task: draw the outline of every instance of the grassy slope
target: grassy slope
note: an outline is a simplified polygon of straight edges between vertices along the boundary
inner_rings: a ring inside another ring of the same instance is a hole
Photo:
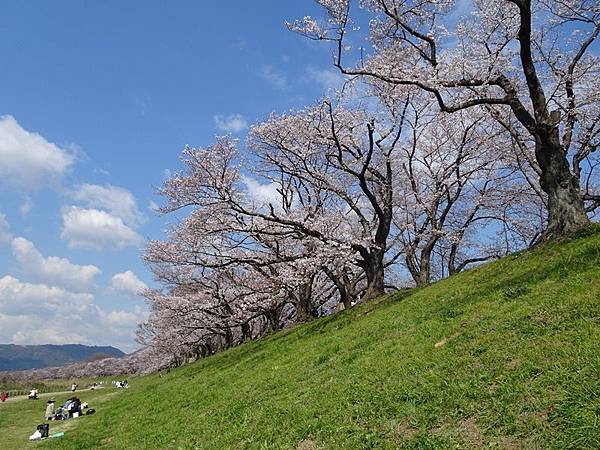
[[[51,448],[174,448],[333,449],[400,448],[600,448],[600,232],[598,228],[574,241],[508,257],[408,294],[392,296],[231,350],[171,372],[162,379],[155,375],[136,380],[132,388],[112,401],[62,439],[40,445]],[[445,338],[445,345],[434,346]]]

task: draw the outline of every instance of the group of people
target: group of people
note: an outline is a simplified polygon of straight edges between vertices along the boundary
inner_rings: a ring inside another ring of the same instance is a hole
[[[126,380],[122,380],[124,381],[113,381],[113,384],[118,388],[128,388],[128,381]]]
[[[55,399],[48,400],[45,414],[46,420],[65,420],[82,415],[82,411],[88,407],[87,402],[83,402],[76,396],[70,398],[62,405],[55,410]],[[89,409],[88,412],[93,410]]]
[[[96,410],[89,408],[87,402],[83,402],[76,396],[70,398],[62,405],[55,410],[56,399],[52,398],[48,400],[45,413],[45,418],[47,421],[60,420],[65,420],[81,416],[84,409],[88,409],[85,414],[88,415],[93,414]],[[52,437],[52,438],[64,435],[64,432],[57,432],[50,436],[49,435],[50,423],[45,423],[38,425],[36,431],[28,438],[31,440],[37,440]]]

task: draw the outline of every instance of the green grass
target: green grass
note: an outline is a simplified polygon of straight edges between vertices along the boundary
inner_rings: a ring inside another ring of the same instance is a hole
[[[76,423],[63,439],[41,443],[42,448],[87,449],[353,449],[522,448],[587,449],[600,447],[600,229],[594,228],[575,240],[514,255],[421,289],[391,296],[228,351],[170,372],[162,378],[156,375],[135,379],[130,389],[102,406],[97,414]]]
[[[87,423],[95,416],[85,416],[78,419],[73,419],[66,421],[56,421],[46,422],[44,415],[49,397],[43,396],[36,400],[22,400],[6,403],[0,403],[0,446],[3,450],[20,449],[34,449],[38,443],[28,441],[28,437],[35,431],[38,424],[45,423],[50,423],[50,434],[61,431],[66,433],[83,423]],[[89,403],[91,408],[99,410],[109,408],[109,404],[119,393],[113,386],[92,391],[75,392],[81,400]],[[56,399],[56,405],[63,404],[66,400],[74,395],[69,391],[51,396]]]

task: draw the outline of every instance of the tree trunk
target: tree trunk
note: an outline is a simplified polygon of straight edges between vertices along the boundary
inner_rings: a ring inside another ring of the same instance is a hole
[[[421,252],[420,261],[420,269],[418,275],[415,279],[416,287],[421,287],[425,286],[430,283],[431,277],[431,263],[432,253],[435,246],[439,238],[435,237],[428,241],[424,247]]]
[[[417,258],[416,252],[419,248],[411,248],[407,250],[405,257],[406,265],[417,287],[423,287],[430,283],[431,275],[431,256],[438,239],[437,237],[429,240],[421,250],[420,254]]]
[[[232,347],[233,345],[233,334],[230,328],[225,328],[221,334],[219,336],[219,351],[221,351]]]
[[[555,239],[571,235],[576,231],[591,223],[585,212],[579,188],[579,180],[571,173],[566,151],[561,142],[558,123],[561,113],[557,110],[550,112],[542,84],[537,76],[532,47],[532,23],[531,0],[510,0],[520,8],[520,25],[518,37],[520,46],[520,57],[534,113],[532,118],[516,97],[511,100],[511,107],[517,118],[534,135],[536,158],[541,170],[540,185],[548,197],[548,225],[542,236],[541,240]]]
[[[414,280],[416,285],[416,287],[423,287],[429,284],[430,280],[430,272],[428,268],[424,269],[422,269]]]
[[[280,326],[281,314],[281,307],[277,307],[273,309],[265,312],[265,316],[267,320],[266,329],[265,331],[266,333],[278,331],[282,327]]]
[[[367,280],[367,286],[364,297],[367,300],[375,298],[384,294],[385,293],[384,276],[384,262],[383,262],[385,250],[381,249],[374,249],[369,253],[369,257],[364,262],[365,267],[364,268]]]
[[[241,342],[244,342],[252,339],[252,331],[249,322],[245,322],[241,324]]]
[[[352,303],[353,301],[351,297],[346,293],[346,295],[340,297],[340,303],[343,305],[344,309],[348,309],[352,307]]]
[[[297,295],[294,303],[296,310],[296,320],[300,323],[307,322],[313,319],[317,316],[316,312],[313,307],[312,300],[312,278],[309,282],[299,286]]]
[[[335,283],[339,294],[339,303],[343,305],[344,309],[348,309],[352,306],[353,298],[350,294],[348,289],[346,285],[342,282],[338,283]]]
[[[536,157],[541,170],[540,183],[543,190],[548,196],[548,225],[542,236],[541,241],[564,237],[571,235],[578,230],[589,225],[590,221],[585,211],[579,185],[579,180],[571,173],[566,155],[560,142],[558,130],[555,126],[547,135],[536,136]]]
[[[324,272],[335,285],[338,291],[340,297],[338,302],[343,305],[344,309],[348,309],[352,306],[352,302],[356,300],[353,294],[354,290],[351,285],[350,281],[345,273],[342,273],[342,275],[338,276],[332,271],[326,267],[323,267]]]

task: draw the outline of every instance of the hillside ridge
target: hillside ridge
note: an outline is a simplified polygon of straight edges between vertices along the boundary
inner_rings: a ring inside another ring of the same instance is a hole
[[[105,355],[113,357],[120,357],[126,355],[121,350],[112,346],[91,346],[80,344],[55,344],[33,345],[0,344],[0,371],[15,371],[60,366],[72,363],[85,361],[97,355]]]

